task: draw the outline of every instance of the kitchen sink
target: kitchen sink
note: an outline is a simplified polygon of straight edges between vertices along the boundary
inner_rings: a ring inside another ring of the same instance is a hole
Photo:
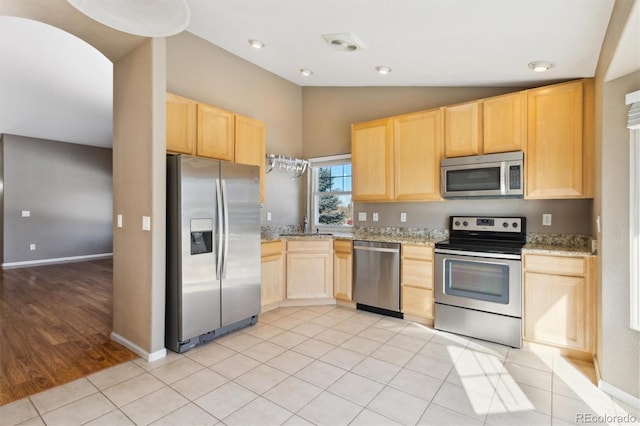
[[[287,237],[287,236],[291,237],[296,236],[294,237],[314,236],[330,236],[334,234],[330,233],[316,232],[318,233],[280,233],[279,236],[283,237]]]

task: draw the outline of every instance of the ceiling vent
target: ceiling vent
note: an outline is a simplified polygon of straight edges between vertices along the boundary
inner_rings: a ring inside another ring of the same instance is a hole
[[[354,34],[350,33],[335,33],[331,34],[323,34],[322,36],[331,47],[336,50],[343,52],[353,52],[362,49],[366,47],[362,41]]]

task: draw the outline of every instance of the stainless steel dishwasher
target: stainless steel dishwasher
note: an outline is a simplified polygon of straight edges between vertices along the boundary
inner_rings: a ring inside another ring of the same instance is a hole
[[[400,243],[395,243],[354,240],[354,250],[353,265],[354,275],[353,284],[354,300],[357,304],[357,308],[382,314],[402,318],[403,316],[400,310]]]

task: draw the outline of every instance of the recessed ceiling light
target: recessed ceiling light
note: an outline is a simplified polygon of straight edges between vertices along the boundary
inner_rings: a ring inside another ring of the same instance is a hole
[[[390,67],[384,66],[376,66],[375,69],[378,73],[384,75],[389,73],[392,71]]]
[[[536,72],[544,72],[554,67],[554,63],[547,61],[535,61],[528,64],[529,68]]]
[[[323,34],[322,36],[325,40],[333,49],[344,52],[352,52],[356,51],[365,47],[361,40],[354,34],[350,33],[334,33],[330,34]]]
[[[307,77],[311,76],[314,73],[311,70],[302,68],[302,69],[299,70],[299,72],[302,76]]]
[[[260,49],[265,47],[265,44],[262,42],[258,40],[253,39],[249,39],[248,41],[251,47],[255,48],[256,49]]]

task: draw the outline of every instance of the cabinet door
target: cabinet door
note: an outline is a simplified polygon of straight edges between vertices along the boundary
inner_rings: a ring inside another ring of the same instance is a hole
[[[333,298],[333,273],[332,240],[313,241],[303,240],[301,241],[287,241],[286,276],[287,287],[286,292],[288,299],[303,298]]]
[[[480,101],[477,101],[468,103],[444,108],[445,132],[445,157],[456,157],[481,154],[482,145],[482,105]]]
[[[282,251],[282,241],[275,241],[261,244],[261,306],[264,307],[271,304],[277,303],[282,301],[284,296],[284,259]]]
[[[265,169],[265,125],[263,122],[236,114],[235,117],[235,162],[250,165],[256,165],[260,167],[261,185],[261,201],[264,201]]]
[[[333,272],[334,286],[334,298],[352,302],[352,264],[353,260],[352,251],[352,241],[342,240],[335,240],[334,243]]]
[[[429,319],[433,319],[433,251],[432,247],[416,245],[403,244],[402,249],[402,266],[401,270],[402,298],[402,312],[406,314],[425,318]]]
[[[524,333],[526,338],[580,350],[590,350],[589,343],[587,337],[588,330],[586,320],[587,314],[585,310],[587,293],[586,288],[586,279],[582,277],[554,275],[530,272],[525,272],[524,276],[525,284],[525,298]]]
[[[377,201],[393,199],[393,177],[392,173],[393,161],[393,147],[392,122],[390,118],[371,122],[356,124],[352,125],[352,159],[353,177],[352,198],[356,201]]]
[[[166,95],[166,148],[169,152],[189,154],[191,155],[195,154],[196,142],[196,102],[180,96],[168,93]]]
[[[585,197],[583,153],[583,81],[565,83],[527,91],[528,106],[526,164],[526,199],[579,198]]]
[[[524,149],[526,138],[526,112],[525,96],[524,92],[520,92],[483,100],[483,120],[484,124],[483,129],[483,154],[515,151],[519,151]]]
[[[443,144],[442,127],[442,114],[441,109],[394,118],[394,170],[395,200],[440,200],[440,161],[442,157]]]
[[[197,108],[197,143],[196,152],[198,156],[213,158],[230,161],[234,161],[234,114],[230,112],[209,105],[198,103]]]

